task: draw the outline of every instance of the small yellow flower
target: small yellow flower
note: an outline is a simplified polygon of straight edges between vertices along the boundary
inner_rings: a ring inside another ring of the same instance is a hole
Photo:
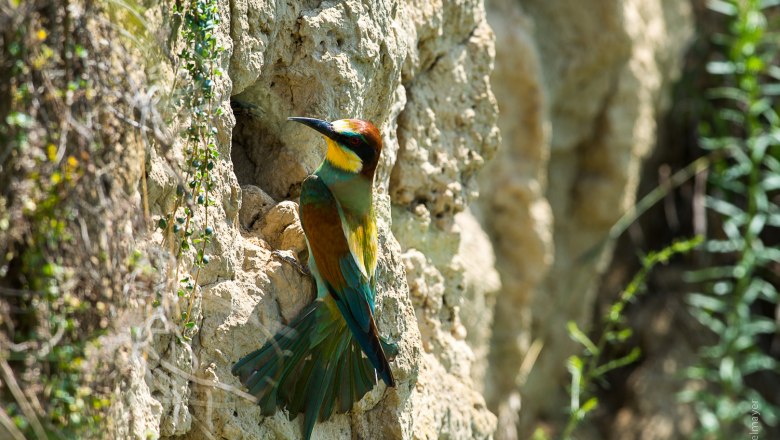
[[[47,37],[48,35],[45,29],[39,29],[36,35],[38,40],[40,41],[44,41]]]

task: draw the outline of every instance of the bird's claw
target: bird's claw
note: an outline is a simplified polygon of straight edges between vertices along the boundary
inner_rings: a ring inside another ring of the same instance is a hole
[[[274,250],[270,253],[275,257],[286,262],[291,265],[304,276],[311,276],[310,270],[305,266],[300,263],[296,258],[284,251]]]

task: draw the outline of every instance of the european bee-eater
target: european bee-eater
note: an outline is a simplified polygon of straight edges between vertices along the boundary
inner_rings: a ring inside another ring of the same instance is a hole
[[[271,415],[280,407],[287,408],[290,417],[304,412],[304,439],[310,438],[315,422],[328,419],[334,412],[345,413],[377,384],[377,373],[390,388],[396,386],[387,357],[393,357],[398,348],[381,340],[373,317],[376,293],[377,235],[373,189],[374,175],[382,149],[381,134],[370,121],[350,119],[328,122],[312,118],[294,117],[289,119],[303,124],[323,134],[327,145],[326,157],[313,174],[303,181],[300,199],[300,216],[309,251],[308,267],[317,284],[317,299],[263,346],[240,360],[233,366],[232,371],[257,399],[264,415]]]

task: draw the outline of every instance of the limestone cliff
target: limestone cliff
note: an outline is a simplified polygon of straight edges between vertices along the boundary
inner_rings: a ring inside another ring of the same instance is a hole
[[[139,414],[128,433],[195,438],[294,438],[300,426],[282,413],[264,419],[228,371],[234,361],[260,345],[311,299],[311,281],[271,253],[277,249],[305,259],[305,247],[295,205],[301,180],[322,160],[324,145],[317,135],[285,121],[291,115],[331,118],[360,117],[374,121],[383,133],[384,151],[376,181],[382,235],[377,316],[381,332],[400,342],[401,352],[393,367],[400,384],[394,391],[378,387],[350,414],[333,418],[315,428],[315,438],[474,438],[513,437],[535,423],[540,414],[558,409],[562,402],[554,397],[565,380],[565,359],[571,349],[564,327],[567,319],[587,320],[593,284],[609,250],[593,261],[579,258],[601,239],[633,200],[640,161],[654,145],[656,116],[662,111],[669,82],[689,31],[686,3],[664,1],[490,2],[488,15],[481,1],[427,2],[361,1],[298,3],[252,0],[218,4],[223,20],[215,32],[226,49],[220,63],[227,74],[217,81],[218,99],[225,116],[219,120],[219,180],[215,196],[219,222],[196,310],[199,317],[190,351],[163,337],[149,344],[160,355],[137,367],[149,373],[131,375],[132,405]],[[149,181],[153,213],[164,213],[175,183],[162,160],[152,152]],[[503,131],[504,147],[491,164],[500,141],[498,127]],[[471,208],[478,195],[477,180],[481,181],[483,197]],[[488,21],[498,33],[497,51]]]
[[[212,256],[200,279],[201,288],[195,308],[198,317],[191,343],[183,346],[167,335],[148,341],[149,361],[130,365],[129,392],[122,404],[137,415],[131,425],[119,427],[128,436],[158,435],[194,438],[294,438],[300,435],[299,420],[289,421],[285,412],[264,419],[258,407],[243,395],[229,369],[236,360],[260,346],[312,298],[312,282],[289,263],[272,255],[274,249],[305,259],[305,244],[296,211],[301,180],[313,171],[325,153],[320,136],[285,121],[292,114],[332,120],[356,116],[374,121],[383,135],[384,148],[375,187],[380,210],[380,255],[377,315],[380,332],[399,342],[401,352],[393,364],[398,387],[389,391],[380,385],[365,397],[354,411],[315,426],[314,438],[440,438],[489,438],[497,423],[480,392],[489,344],[492,298],[499,286],[491,245],[466,206],[477,197],[476,175],[498,148],[497,107],[488,81],[495,52],[482,1],[398,3],[393,1],[296,3],[257,1],[218,3],[222,20],[215,33],[226,49],[220,63],[227,74],[216,81],[217,100],[225,115],[217,121],[220,162],[213,196],[216,210],[215,240],[206,253]],[[153,216],[167,212],[176,182],[163,156],[151,152],[149,188]]]
[[[655,145],[659,117],[669,105],[670,88],[692,33],[690,3],[669,0],[633,1],[593,0],[584,1],[488,0],[488,20],[497,35],[496,69],[492,79],[500,110],[499,126],[504,140],[498,156],[482,174],[482,197],[479,204],[485,225],[496,247],[496,256],[503,286],[498,296],[487,397],[491,407],[499,416],[498,438],[526,438],[541,420],[557,420],[566,404],[563,389],[569,379],[565,361],[574,348],[566,329],[566,321],[575,320],[586,328],[591,316],[596,284],[611,254],[610,247],[593,256],[588,252],[604,241],[612,226],[634,202],[641,161]]]

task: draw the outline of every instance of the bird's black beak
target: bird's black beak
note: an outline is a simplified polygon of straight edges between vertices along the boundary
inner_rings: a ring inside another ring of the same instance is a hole
[[[313,118],[299,117],[289,117],[288,120],[298,122],[303,124],[311,128],[332,139],[334,139],[339,135],[334,129],[331,123],[326,121]]]

